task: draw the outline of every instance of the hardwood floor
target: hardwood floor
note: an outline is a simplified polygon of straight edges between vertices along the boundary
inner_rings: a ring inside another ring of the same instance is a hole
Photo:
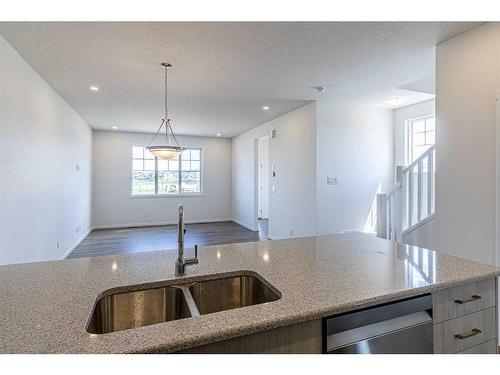
[[[177,225],[141,227],[130,228],[93,230],[89,235],[67,258],[75,258],[119,254],[161,250],[177,250]],[[186,224],[185,248],[190,248],[197,244],[201,246],[215,245],[229,243],[258,241],[267,239],[267,223],[259,222],[260,232],[254,232],[233,222],[225,222],[194,224]]]

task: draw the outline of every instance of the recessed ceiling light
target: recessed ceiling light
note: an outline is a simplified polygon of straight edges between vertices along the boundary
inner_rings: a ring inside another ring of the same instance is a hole
[[[117,130],[118,129],[117,126],[113,126],[112,128],[113,130]]]
[[[270,107],[266,105],[267,106],[263,106],[262,109],[266,111],[270,109]]]
[[[222,134],[220,133],[216,133],[216,134],[217,137],[221,137]]]
[[[402,104],[408,100],[408,97],[406,96],[392,96],[394,97],[389,97],[386,101],[386,103],[392,106],[398,106]]]
[[[99,87],[97,86],[89,86],[89,90],[96,92],[99,91]]]

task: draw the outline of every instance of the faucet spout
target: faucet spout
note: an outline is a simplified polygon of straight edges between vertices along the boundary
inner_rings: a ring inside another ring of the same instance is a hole
[[[178,253],[175,265],[175,275],[180,276],[184,275],[186,266],[198,264],[197,251],[197,245],[195,245],[195,256],[191,258],[184,258],[184,251],[185,233],[186,231],[184,225],[184,209],[182,204],[178,204]]]

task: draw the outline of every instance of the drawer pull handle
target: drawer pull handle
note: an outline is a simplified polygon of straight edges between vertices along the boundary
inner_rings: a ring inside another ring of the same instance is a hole
[[[475,301],[480,300],[482,297],[478,295],[472,295],[471,298],[465,300],[457,299],[454,302],[458,304],[463,304]]]
[[[462,340],[479,334],[483,332],[479,329],[475,328],[470,331],[470,332],[462,334],[455,334],[454,336],[458,339]]]

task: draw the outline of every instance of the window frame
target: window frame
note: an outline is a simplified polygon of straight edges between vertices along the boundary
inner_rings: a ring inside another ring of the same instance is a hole
[[[161,198],[196,197],[200,197],[204,195],[203,185],[204,177],[203,179],[204,164],[203,147],[185,147],[186,150],[200,150],[200,192],[181,193],[182,179],[182,153],[180,156],[179,154],[178,165],[179,178],[178,176],[179,192],[177,193],[159,193],[158,191],[159,181],[158,158],[154,157],[155,166],[154,175],[155,193],[137,194],[133,194],[133,172],[134,174],[133,163],[134,159],[133,154],[133,147],[141,147],[145,149],[147,147],[131,145],[131,154],[129,159],[130,163],[130,195],[129,197],[133,199],[150,198]],[[143,158],[142,160],[152,160]]]
[[[412,148],[410,144],[410,125],[415,122],[434,118],[434,136],[436,132],[436,123],[435,121],[436,117],[434,113],[429,113],[429,114],[405,120],[404,135],[404,161],[405,167],[411,164],[415,160],[411,160],[412,156],[410,154]],[[427,130],[421,133],[423,133],[425,138]],[[428,146],[432,148],[432,145]]]

